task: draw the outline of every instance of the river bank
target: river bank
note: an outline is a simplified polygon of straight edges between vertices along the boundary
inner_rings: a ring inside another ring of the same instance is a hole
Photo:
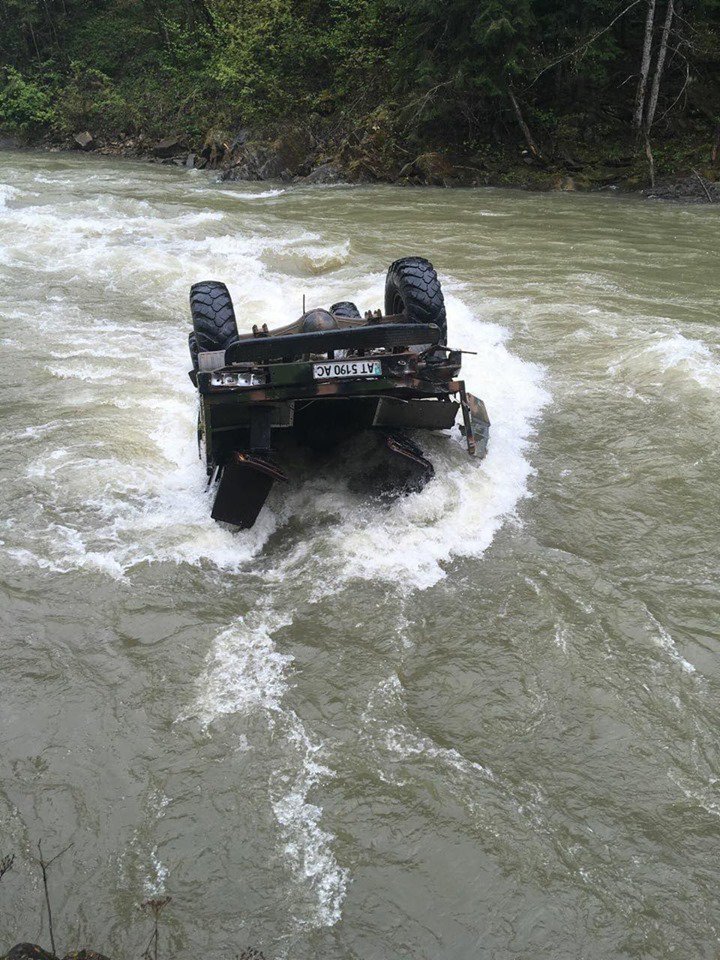
[[[306,129],[290,128],[263,134],[244,129],[233,136],[208,135],[201,144],[173,134],[159,140],[144,136],[95,137],[91,131],[80,131],[71,139],[60,140],[47,137],[24,144],[14,137],[0,136],[0,147],[38,149],[51,152],[78,151],[99,156],[125,158],[159,164],[216,171],[222,181],[274,181],[309,184],[355,183],[360,184],[383,183],[410,186],[477,187],[502,187],[541,192],[621,192],[638,194],[653,199],[691,203],[720,203],[720,173],[709,148],[694,142],[666,144],[655,150],[653,177],[646,157],[624,144],[614,144],[603,150],[556,145],[551,154],[534,157],[520,145],[476,151],[463,156],[448,150],[428,150],[414,157],[395,142],[388,144],[378,129],[354,140],[348,137],[333,141],[318,139]]]

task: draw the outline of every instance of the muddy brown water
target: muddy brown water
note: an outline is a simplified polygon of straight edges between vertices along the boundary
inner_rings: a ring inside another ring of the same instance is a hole
[[[719,669],[720,366],[718,212],[712,207],[669,206],[611,196],[532,195],[506,191],[220,185],[201,173],[86,158],[0,153],[0,312],[3,361],[1,498],[0,853],[16,853],[15,867],[0,881],[0,947],[24,938],[49,943],[34,845],[42,837],[46,855],[74,845],[50,870],[58,947],[92,946],[119,960],[140,956],[151,930],[138,905],[149,896],[172,896],[161,927],[161,957],[228,957],[255,945],[269,958],[388,960],[717,957],[720,844]],[[493,423],[489,458],[470,462],[457,431],[425,442],[438,476],[423,492],[390,505],[372,502],[350,482],[363,452],[352,443],[320,472],[299,461],[289,490],[273,496],[255,531],[237,534],[213,524],[194,437],[195,399],[187,374],[188,285],[211,277],[229,283],[241,325],[286,323],[307,306],[354,298],[363,309],[379,306],[387,263],[408,252],[431,256],[445,281],[451,344],[468,349],[466,380],[486,402]]]

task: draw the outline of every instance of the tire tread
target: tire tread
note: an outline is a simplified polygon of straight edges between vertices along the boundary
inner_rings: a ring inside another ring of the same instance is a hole
[[[392,263],[387,272],[385,295],[385,314],[392,313],[395,299],[399,296],[404,306],[404,312],[409,322],[420,323],[433,323],[440,327],[441,333],[440,343],[447,343],[447,320],[445,304],[440,281],[431,262],[425,258],[415,256],[398,259]]]
[[[332,305],[330,308],[330,313],[340,317],[351,319],[361,319],[361,314],[355,303],[348,301],[342,301]]]
[[[199,351],[209,351],[225,349],[238,339],[237,324],[230,294],[225,284],[218,281],[203,281],[192,285],[190,292],[190,307],[196,344]]]

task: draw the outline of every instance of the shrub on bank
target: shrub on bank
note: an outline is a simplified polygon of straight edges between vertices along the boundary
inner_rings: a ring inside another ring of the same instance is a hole
[[[10,67],[5,70],[4,82],[0,88],[0,127],[25,137],[32,137],[55,125],[58,114],[54,105],[52,92],[49,86],[24,76],[14,68]]]

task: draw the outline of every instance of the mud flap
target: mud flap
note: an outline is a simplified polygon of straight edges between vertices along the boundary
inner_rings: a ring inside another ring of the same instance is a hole
[[[434,476],[434,468],[432,464],[424,455],[420,447],[408,438],[400,435],[390,434],[385,437],[385,447],[394,457],[393,483],[396,489],[407,492],[416,492],[422,489]]]
[[[288,478],[280,468],[266,460],[246,453],[234,452],[222,472],[211,515],[214,520],[225,522],[246,530],[253,526],[266,500],[275,481],[287,482]]]
[[[462,434],[466,439],[468,453],[481,459],[485,457],[487,451],[490,423],[484,402],[465,390],[464,381],[459,381],[459,391],[463,420],[463,424],[460,428]]]

